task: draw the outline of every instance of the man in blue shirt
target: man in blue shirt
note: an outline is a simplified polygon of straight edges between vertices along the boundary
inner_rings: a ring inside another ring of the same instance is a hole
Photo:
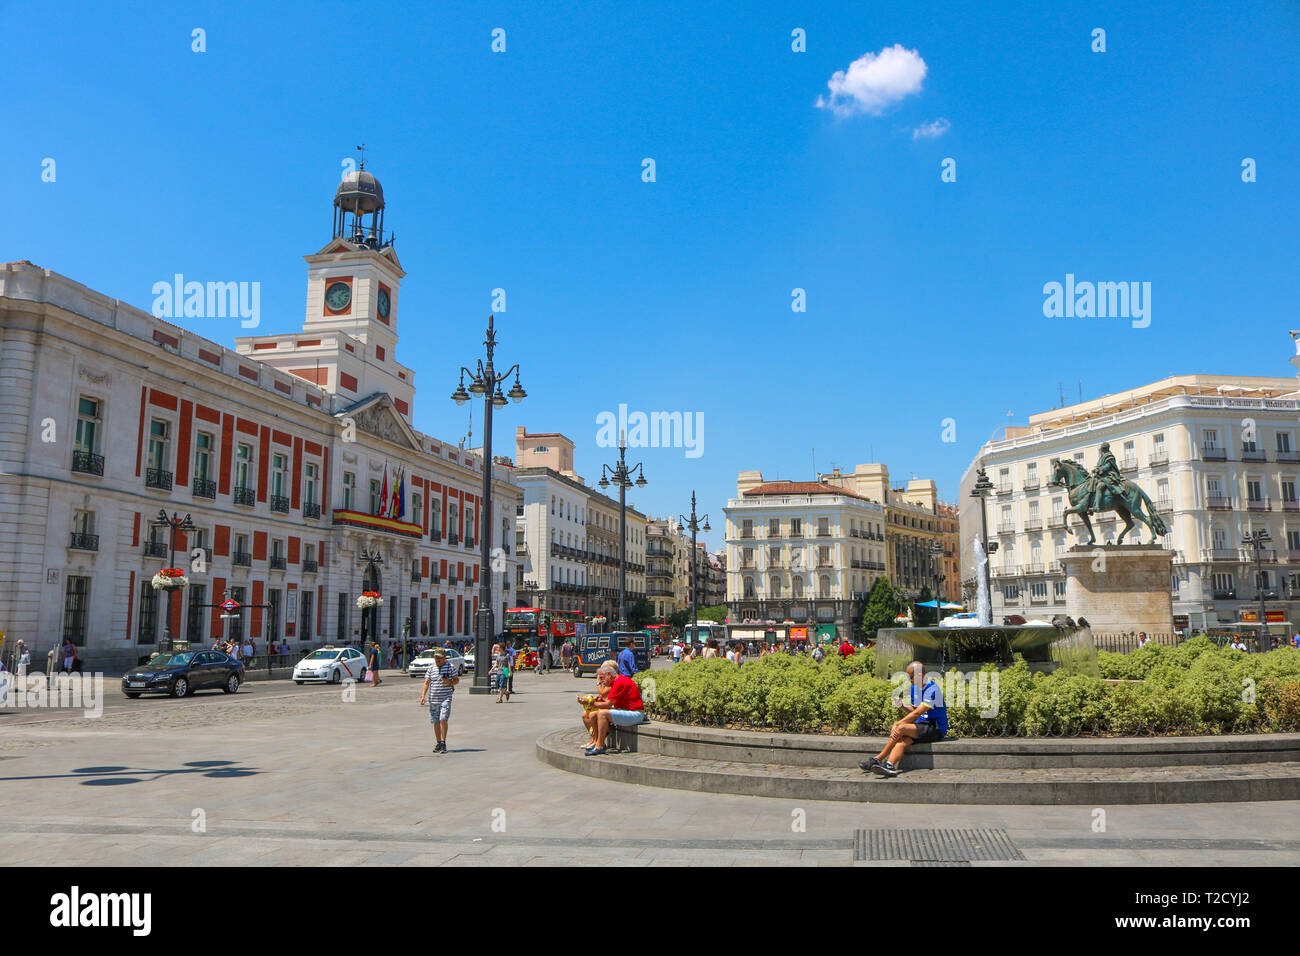
[[[618,673],[629,678],[634,677],[637,671],[634,649],[634,638],[629,636],[624,639],[624,648],[617,657]]]
[[[915,661],[906,668],[910,681],[908,702],[899,701],[899,706],[908,708],[908,714],[892,726],[889,739],[880,753],[859,765],[862,769],[887,777],[899,776],[898,763],[908,747],[915,743],[934,743],[946,736],[948,724],[942,690],[935,680],[924,675],[922,663]]]
[[[514,694],[513,685],[513,679],[516,671],[515,662],[518,653],[513,643],[511,643],[505,648],[505,652],[509,659],[509,668],[506,694]]]

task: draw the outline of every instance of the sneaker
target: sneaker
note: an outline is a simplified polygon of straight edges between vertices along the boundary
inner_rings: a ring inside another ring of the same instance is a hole
[[[876,757],[872,756],[866,761],[860,762],[859,767],[864,771],[870,772],[880,765],[880,761]]]
[[[447,753],[446,741],[436,743],[435,752],[440,753]]]
[[[887,777],[897,777],[901,772],[895,765],[888,761],[884,761],[880,767],[880,772]]]

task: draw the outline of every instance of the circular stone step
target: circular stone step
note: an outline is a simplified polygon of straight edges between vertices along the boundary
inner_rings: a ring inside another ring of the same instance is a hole
[[[540,760],[559,769],[613,781],[675,789],[808,800],[929,804],[1103,805],[1122,804],[1220,802],[1300,799],[1300,761],[1255,762],[1244,766],[1208,766],[1006,769],[914,769],[890,780],[852,768],[702,759],[610,750],[606,755],[589,757],[583,754],[587,733],[580,729],[554,732],[539,739],[535,749]]]

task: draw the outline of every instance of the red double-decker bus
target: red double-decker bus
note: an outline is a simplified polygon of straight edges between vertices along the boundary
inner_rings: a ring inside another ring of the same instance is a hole
[[[575,637],[575,625],[585,620],[580,611],[555,610],[532,607],[507,608],[503,629],[508,639],[523,640],[530,646],[536,646],[541,638],[548,637],[552,643]]]

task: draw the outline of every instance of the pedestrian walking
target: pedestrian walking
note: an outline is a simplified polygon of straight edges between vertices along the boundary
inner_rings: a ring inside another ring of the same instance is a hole
[[[547,641],[543,640],[539,642],[537,671],[540,675],[549,673],[550,665],[550,649]]]
[[[509,695],[513,693],[513,679],[516,669],[516,659],[518,655],[518,651],[512,643],[506,646],[505,652],[508,658],[508,663],[506,671],[507,677],[507,702]]]
[[[370,674],[372,686],[377,687],[380,682],[379,674],[381,663],[381,656],[379,644],[376,642],[371,642],[370,650],[367,663]]]
[[[430,719],[435,731],[436,743],[433,753],[448,753],[446,741],[453,694],[455,687],[459,682],[457,668],[448,661],[444,651],[440,650],[434,654],[434,665],[427,670],[419,704],[424,705],[427,698],[430,714]]]
[[[498,704],[504,699],[508,701],[509,693],[509,682],[510,660],[501,644],[495,644],[492,649],[492,659],[490,675],[492,680],[492,685],[498,692]]]
[[[31,656],[30,651],[24,641],[20,639],[17,643],[16,648],[16,673],[19,680],[25,679],[31,662]]]
[[[683,649],[680,642],[676,642],[672,645],[671,652],[672,659],[674,664],[680,663],[683,655]]]

